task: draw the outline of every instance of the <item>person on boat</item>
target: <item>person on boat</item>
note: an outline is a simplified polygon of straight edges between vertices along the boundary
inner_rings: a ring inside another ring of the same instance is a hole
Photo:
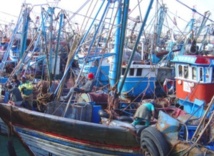
[[[20,90],[23,100],[23,106],[29,109],[32,109],[33,107],[33,84],[30,82],[26,80],[28,79],[24,76],[23,75],[21,81],[23,82],[19,85],[18,89]]]
[[[94,75],[93,73],[89,73],[87,76],[87,80],[88,79],[85,84],[81,87],[72,87],[67,94],[67,95],[62,97],[62,100],[66,100],[64,101],[68,100],[72,93],[76,92],[79,93],[84,93],[91,92],[93,88],[94,84]]]
[[[5,51],[7,48],[8,44],[8,40],[6,36],[4,36],[1,41],[1,45],[0,46],[2,51]]]
[[[13,86],[17,87],[22,83],[18,80],[17,75],[13,75],[12,80],[12,85],[15,85]]]
[[[194,54],[192,55],[198,54],[199,48],[199,46],[197,46],[197,43],[195,39],[194,39],[191,44],[190,50],[190,54]]]
[[[143,121],[145,126],[149,126],[150,125],[150,121],[154,119],[155,108],[154,107],[154,101],[150,101],[152,102],[143,103],[138,107],[135,113],[134,117],[134,121],[132,123],[133,127],[134,126],[141,124]]]
[[[8,103],[12,105],[14,105],[21,106],[23,101],[23,100],[20,90],[19,91],[18,87],[14,86],[11,85],[13,84],[9,84],[7,87],[9,92],[9,99]]]

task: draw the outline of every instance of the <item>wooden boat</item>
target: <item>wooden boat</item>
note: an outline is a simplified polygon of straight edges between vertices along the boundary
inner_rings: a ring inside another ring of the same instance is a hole
[[[39,113],[34,111],[27,110],[22,108],[19,108],[5,104],[0,106],[4,108],[5,113],[0,116],[4,119],[6,119],[10,116],[9,114],[12,109],[14,119],[13,124],[14,132],[15,130],[25,143],[35,155],[44,155],[48,154],[57,155],[100,155],[101,153],[105,155],[124,155],[128,154],[133,155],[139,155],[140,151],[140,147],[135,134],[135,130],[129,124],[129,127],[123,127],[103,125],[98,123],[92,123],[86,113],[89,114],[89,109],[91,105],[86,103],[82,105],[78,104],[74,106],[77,111],[81,111],[86,116],[80,116],[80,118],[88,120],[89,121],[83,121],[76,119],[72,119],[68,118],[60,117],[61,114],[58,113],[59,116],[48,114]]]

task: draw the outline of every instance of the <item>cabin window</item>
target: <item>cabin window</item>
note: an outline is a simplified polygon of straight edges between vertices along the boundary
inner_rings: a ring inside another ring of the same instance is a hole
[[[199,79],[201,81],[203,81],[203,69],[201,68],[199,68],[199,74],[200,72]]]
[[[192,67],[192,78],[193,80],[197,80],[196,73],[197,73],[196,68],[197,67]]]
[[[188,66],[184,66],[184,78],[188,78],[189,74],[188,70]]]
[[[124,75],[125,73],[125,68],[122,68],[122,72],[121,75]]]
[[[208,68],[205,68],[205,71],[206,75],[205,73],[206,78],[206,82],[210,82],[211,81],[210,77],[211,79],[210,73],[211,75],[211,71],[209,66]]]
[[[131,76],[134,76],[134,68],[131,68],[129,72],[130,77]]]
[[[142,76],[142,69],[137,69],[137,76]]]
[[[182,65],[179,65],[178,68],[178,73],[179,75],[177,76],[182,77]]]

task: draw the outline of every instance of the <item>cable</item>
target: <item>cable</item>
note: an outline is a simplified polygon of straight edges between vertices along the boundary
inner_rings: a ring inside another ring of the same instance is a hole
[[[17,18],[19,17],[14,15],[1,11],[0,12],[1,13],[14,17]]]
[[[192,8],[182,2],[178,0],[175,0],[186,7],[191,10],[195,13],[196,13],[202,16],[202,17],[206,17],[204,15],[200,13],[194,8]],[[214,21],[209,18],[206,18],[212,22],[214,22]]]

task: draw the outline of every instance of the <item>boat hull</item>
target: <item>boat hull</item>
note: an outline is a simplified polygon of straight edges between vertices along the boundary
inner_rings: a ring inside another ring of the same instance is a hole
[[[35,155],[41,155],[45,153],[49,153],[53,155],[60,155],[59,153],[71,155],[98,155],[102,154],[111,155],[140,155],[140,144],[133,129],[128,128],[105,125],[77,120],[41,113],[5,104],[0,104],[0,113],[3,120],[10,125],[11,125],[13,129],[27,146],[28,146]],[[12,119],[10,115],[11,115],[12,113]],[[42,153],[37,153],[42,151]]]
[[[132,97],[136,97],[140,95],[144,95],[145,93],[146,97],[152,97],[154,94],[155,87],[155,83],[156,79],[154,77],[150,78],[145,77],[141,78],[133,77],[129,77],[125,80],[124,85],[125,86],[121,89],[123,90],[121,91],[124,96]]]

